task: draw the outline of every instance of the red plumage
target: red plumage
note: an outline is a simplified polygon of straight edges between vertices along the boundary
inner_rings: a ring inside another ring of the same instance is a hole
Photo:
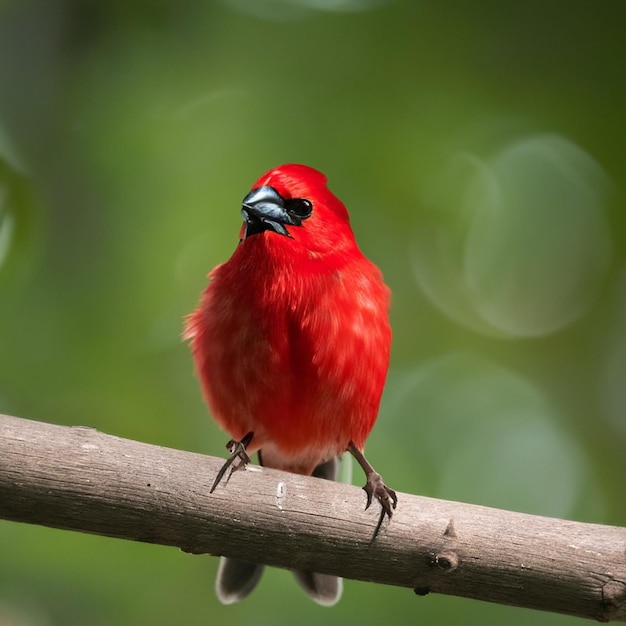
[[[229,260],[213,269],[197,310],[187,320],[185,336],[190,339],[197,371],[207,403],[216,422],[237,442],[252,433],[247,452],[261,451],[264,466],[310,475],[318,465],[346,451],[361,452],[376,419],[389,362],[391,334],[388,318],[389,292],[377,267],[364,256],[356,244],[345,205],[327,188],[325,175],[307,166],[292,164],[277,167],[260,178],[244,201],[244,219],[240,242]],[[395,507],[395,494],[380,482],[386,494],[376,485],[373,491],[390,517],[390,495]],[[366,474],[372,468],[362,457]]]
[[[214,268],[198,309],[188,319],[186,334],[191,343],[205,398],[216,422],[238,442],[247,432],[255,432],[248,452],[262,449],[264,465],[309,475],[317,465],[347,450],[351,440],[361,450],[374,424],[388,368],[391,336],[388,318],[389,292],[378,269],[358,249],[344,204],[327,189],[325,175],[303,165],[283,165],[262,176],[253,187],[271,186],[284,198],[307,198],[313,203],[313,214],[299,227],[289,228],[290,238],[269,230],[242,239],[229,261]]]

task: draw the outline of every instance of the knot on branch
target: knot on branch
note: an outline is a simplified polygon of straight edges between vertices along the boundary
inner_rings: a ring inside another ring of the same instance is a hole
[[[457,569],[459,565],[459,560],[458,556],[455,552],[447,551],[436,555],[434,558],[434,564],[441,570],[446,574],[451,572]]]
[[[622,607],[626,601],[626,583],[613,579],[605,583],[602,587],[602,596],[603,612],[602,621],[609,621],[613,619],[615,615]]]

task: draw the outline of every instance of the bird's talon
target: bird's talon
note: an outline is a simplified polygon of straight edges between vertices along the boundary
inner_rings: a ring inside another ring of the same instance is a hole
[[[356,446],[354,442],[350,442],[348,450],[355,458],[364,471],[366,476],[366,483],[363,488],[367,495],[366,511],[370,506],[374,496],[380,502],[381,510],[379,520],[374,533],[374,538],[376,537],[385,517],[391,518],[393,511],[396,507],[398,498],[395,491],[387,487],[383,481],[381,476],[372,467],[365,457],[361,449]]]
[[[363,489],[366,493],[366,499],[367,497],[365,509],[366,510],[371,506],[372,502],[372,492],[367,489],[368,485],[366,485]]]
[[[367,481],[364,489],[367,495],[367,502],[365,510],[371,505],[374,495],[380,503],[383,511],[383,518],[385,514],[391,519],[393,511],[397,505],[397,496],[394,490],[387,487],[378,473],[372,471],[367,474]]]
[[[251,461],[246,451],[246,448],[252,440],[253,434],[252,431],[243,437],[241,441],[237,441],[232,439],[227,442],[226,447],[231,455],[226,461],[220,469],[210,490],[212,494],[221,481],[228,469],[231,468],[230,475],[234,471],[246,466]]]

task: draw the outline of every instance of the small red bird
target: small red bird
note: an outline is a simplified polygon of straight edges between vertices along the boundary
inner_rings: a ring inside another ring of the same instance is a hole
[[[391,335],[388,314],[390,296],[379,269],[363,255],[356,243],[345,205],[329,191],[324,174],[304,165],[290,164],[277,167],[260,177],[243,201],[241,239],[230,260],[213,269],[197,310],[188,317],[184,336],[190,340],[196,367],[206,402],[215,420],[233,438],[228,447],[232,454],[214,481],[212,492],[234,459],[247,463],[248,455],[258,451],[262,466],[334,479],[337,457],[349,450],[366,472],[367,507],[375,496],[382,506],[380,521],[394,509],[398,499],[363,456],[363,447],[376,419],[389,362]],[[227,604],[244,599],[257,583],[264,566],[223,557],[216,584],[218,599]],[[333,605],[341,596],[341,578],[309,572],[295,572],[297,580],[317,603]]]

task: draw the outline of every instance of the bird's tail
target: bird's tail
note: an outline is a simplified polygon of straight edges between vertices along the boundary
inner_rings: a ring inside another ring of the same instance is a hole
[[[264,565],[230,558],[221,557],[216,580],[216,595],[222,604],[232,604],[240,601],[249,595],[259,581],[263,571]],[[326,574],[293,570],[295,579],[308,595],[317,603],[324,606],[331,606],[338,602],[342,593],[343,584],[341,578]],[[339,458],[334,458],[317,466],[312,475],[323,479],[336,480],[339,462]]]
[[[225,605],[233,604],[242,600],[249,595],[259,581],[263,571],[264,565],[254,563],[225,557],[221,557],[216,579],[216,594],[219,601]]]

